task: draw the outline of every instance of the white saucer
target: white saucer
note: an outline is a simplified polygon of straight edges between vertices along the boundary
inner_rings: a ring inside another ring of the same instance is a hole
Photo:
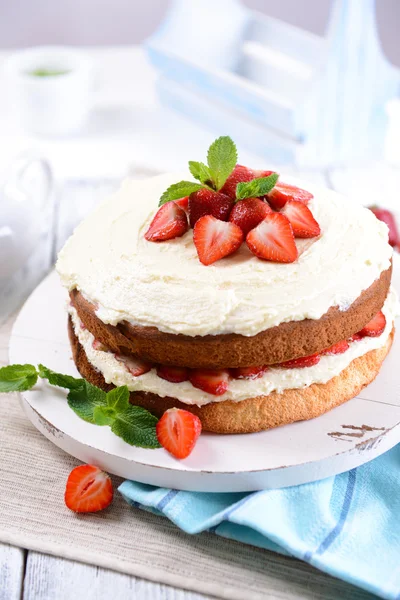
[[[132,447],[113,434],[109,428],[88,424],[77,417],[67,404],[64,390],[51,387],[42,381],[31,391],[22,393],[22,403],[28,417],[39,431],[63,450],[87,463],[95,463],[108,472],[153,485],[187,490],[215,492],[224,491],[247,491],[288,486],[313,481],[343,472],[371,460],[400,442],[400,337],[399,335],[377,379],[356,398],[314,420],[297,423],[257,434],[224,436],[206,433],[202,434],[191,457],[179,462],[162,449],[148,450]],[[42,363],[54,370],[78,376],[72,359],[68,340],[65,308],[66,294],[60,285],[56,274],[52,273],[33,293],[21,310],[13,329],[10,345],[10,363]],[[396,256],[394,280],[400,290],[400,262]]]

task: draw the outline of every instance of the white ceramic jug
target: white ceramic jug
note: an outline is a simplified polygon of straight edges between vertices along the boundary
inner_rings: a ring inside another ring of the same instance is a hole
[[[34,250],[39,242],[44,218],[51,193],[52,183],[52,173],[49,165],[44,159],[30,156],[18,158],[7,171],[0,187],[0,286],[22,266]]]

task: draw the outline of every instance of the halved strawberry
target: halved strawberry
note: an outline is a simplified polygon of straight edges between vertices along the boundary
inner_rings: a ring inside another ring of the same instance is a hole
[[[135,377],[139,376],[146,373],[151,370],[153,365],[150,363],[141,359],[123,355],[115,354],[115,358],[120,362],[124,364],[127,370]]]
[[[258,367],[250,367],[234,368],[230,370],[231,374],[234,379],[257,379],[263,376],[266,371],[268,371],[268,366],[260,366]]]
[[[268,201],[275,210],[281,210],[289,200],[296,200],[306,204],[313,198],[313,194],[305,190],[289,184],[278,182],[267,197]]]
[[[264,178],[270,176],[275,171],[267,170],[253,170],[254,176],[256,178]]]
[[[193,228],[198,220],[205,215],[211,215],[222,221],[228,221],[229,216],[234,203],[230,197],[220,192],[216,192],[203,188],[189,195],[189,201],[188,205],[190,226]]]
[[[296,200],[290,200],[285,205],[281,212],[283,214],[287,217],[291,224],[295,237],[300,238],[311,238],[320,235],[321,231],[318,223],[313,216],[313,214],[305,204]]]
[[[327,349],[319,353],[322,355],[334,355],[341,354],[348,350],[349,346],[349,342],[347,340],[343,340],[333,345]]]
[[[218,396],[222,395],[228,390],[229,372],[224,369],[219,370],[205,369],[192,369],[189,379],[193,386],[210,394]]]
[[[320,354],[314,354],[309,356],[291,360],[290,360],[275,366],[286,368],[301,368],[310,367],[315,365],[319,363],[320,359]]]
[[[290,223],[286,216],[278,213],[269,213],[259,225],[248,233],[246,238],[246,242],[251,252],[261,259],[285,263],[290,263],[295,261],[298,256],[298,251],[295,242],[293,231]]]
[[[160,242],[182,236],[188,229],[188,223],[185,211],[174,202],[171,201],[166,203],[160,207],[153,219],[145,235],[146,240],[154,242]]]
[[[221,221],[211,215],[207,215],[200,218],[195,224],[193,237],[194,241],[200,261],[205,265],[209,265],[224,257],[229,255],[236,251],[240,246],[243,240],[243,233],[241,229],[233,223]]]
[[[193,449],[201,432],[201,421],[197,416],[185,410],[176,408],[171,408],[165,412],[156,425],[156,433],[159,443],[176,458],[183,459],[189,456]]]
[[[234,223],[240,227],[244,234],[246,236],[249,231],[254,228],[264,219],[266,215],[273,212],[268,203],[258,198],[248,198],[237,202],[234,206],[229,217],[229,221]]]
[[[106,352],[110,349],[99,340],[98,339],[94,339],[92,343],[92,347],[97,351],[102,351]]]
[[[157,368],[157,375],[161,378],[170,382],[175,383],[180,383],[189,380],[189,369],[183,367],[169,366],[159,365]]]
[[[357,333],[362,337],[376,337],[380,336],[383,332],[386,326],[386,319],[384,314],[380,310],[369,323],[360,331]]]
[[[71,510],[78,513],[96,512],[104,509],[109,506],[113,498],[113,488],[112,483],[108,475],[97,467],[92,465],[82,465],[73,469],[70,474],[67,481],[64,498],[66,506]]]
[[[176,200],[174,201],[176,205],[177,205],[181,208],[187,212],[188,210],[189,195],[178,200]]]
[[[231,174],[230,174],[221,190],[222,193],[227,195],[234,200],[236,197],[236,192],[237,184],[243,182],[248,182],[253,180],[256,176],[254,172],[250,169],[242,165],[237,164]],[[259,178],[263,175],[258,175]]]

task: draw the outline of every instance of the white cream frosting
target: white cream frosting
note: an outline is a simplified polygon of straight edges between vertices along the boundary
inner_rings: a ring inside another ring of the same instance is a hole
[[[98,207],[75,231],[59,255],[57,269],[64,285],[69,289],[77,288],[90,300],[97,304],[96,314],[105,323],[116,324],[123,320],[143,326],[155,326],[161,331],[192,336],[199,335],[233,333],[251,336],[282,322],[320,318],[332,305],[344,310],[390,266],[392,250],[388,243],[388,229],[370,211],[332,191],[286,177],[282,179],[310,190],[315,196],[309,205],[323,233],[317,240],[296,240],[301,254],[298,260],[291,264],[279,264],[260,260],[251,254],[245,244],[233,255],[208,266],[200,264],[193,241],[193,231],[189,230],[183,237],[161,243],[147,242],[143,236],[155,212],[162,193],[170,184],[188,176],[168,174],[143,180],[126,180],[118,192]]]
[[[278,368],[271,368],[259,379],[229,380],[229,390],[221,396],[215,396],[193,387],[189,381],[178,383],[171,383],[159,377],[154,369],[138,377],[133,377],[123,364],[116,359],[113,353],[95,350],[92,345],[94,337],[87,329],[82,329],[75,309],[71,306],[69,310],[72,317],[75,332],[88,357],[89,362],[102,373],[106,382],[119,386],[126,385],[130,391],[138,391],[151,392],[162,397],[173,397],[187,404],[195,404],[200,406],[213,402],[220,402],[225,400],[240,401],[248,398],[267,395],[274,391],[281,392],[287,389],[303,388],[315,383],[325,383],[342,372],[354,359],[365,354],[371,350],[381,347],[385,344],[392,329],[395,316],[398,314],[398,305],[397,294],[390,290],[383,309],[387,322],[385,330],[378,338],[366,337],[359,341],[351,343],[349,348],[344,354],[328,356],[322,356],[318,364],[310,367],[286,369]]]

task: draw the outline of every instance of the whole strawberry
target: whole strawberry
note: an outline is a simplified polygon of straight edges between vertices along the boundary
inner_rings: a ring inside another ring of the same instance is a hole
[[[388,226],[389,230],[389,244],[394,247],[398,247],[400,250],[400,239],[396,222],[393,213],[386,209],[375,206],[371,206],[370,209],[379,220],[383,222]]]
[[[192,193],[189,197],[189,202],[188,206],[190,226],[193,228],[197,221],[202,217],[206,215],[210,215],[222,221],[228,221],[234,202],[231,198],[220,192],[213,191],[206,188],[203,188]]]

